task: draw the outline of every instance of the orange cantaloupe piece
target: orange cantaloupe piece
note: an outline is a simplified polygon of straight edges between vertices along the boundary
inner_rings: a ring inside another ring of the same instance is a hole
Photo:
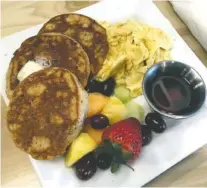
[[[83,131],[83,132],[88,133],[93,140],[98,144],[100,144],[102,140],[102,135],[106,128],[102,129],[98,129],[100,130],[92,128],[90,124],[85,124]]]
[[[90,117],[94,115],[99,114],[107,103],[109,99],[109,98],[105,96],[100,93],[89,93],[88,99],[89,101],[88,110],[87,117]]]

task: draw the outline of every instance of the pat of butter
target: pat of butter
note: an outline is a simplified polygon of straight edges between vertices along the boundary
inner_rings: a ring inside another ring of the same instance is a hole
[[[21,69],[18,74],[17,77],[17,78],[20,82],[22,81],[28,76],[33,73],[43,69],[44,67],[37,63],[33,61],[28,61]]]

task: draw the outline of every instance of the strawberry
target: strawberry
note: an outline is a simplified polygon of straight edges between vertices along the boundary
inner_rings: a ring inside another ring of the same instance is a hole
[[[118,122],[111,126],[105,130],[102,136],[102,145],[96,150],[99,152],[105,152],[111,155],[112,155],[113,159],[111,170],[113,172],[117,171],[119,167],[119,164],[124,164],[128,166],[127,163],[128,161],[132,161],[136,159],[139,155],[141,151],[142,145],[142,141],[141,126],[139,121],[135,118],[129,118]]]

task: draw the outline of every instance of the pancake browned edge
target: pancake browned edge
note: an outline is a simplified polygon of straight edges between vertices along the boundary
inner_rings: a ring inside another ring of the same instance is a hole
[[[7,125],[16,146],[31,155],[33,158],[41,160],[49,160],[61,155],[65,152],[70,143],[77,137],[82,129],[85,116],[87,111],[88,103],[88,99],[87,94],[80,84],[75,76],[68,70],[60,68],[47,68],[34,73],[29,76],[20,83],[15,90],[12,97],[7,114]]]
[[[11,96],[13,91],[19,83],[17,76],[22,67],[30,60],[35,61],[45,66],[60,67],[68,69],[76,75],[83,87],[85,87],[87,83],[90,72],[90,65],[88,57],[86,53],[81,46],[81,45],[71,38],[65,35],[56,33],[47,33],[47,34],[36,36],[29,38],[22,43],[19,49],[16,50],[10,64],[7,74],[7,95],[9,99]]]
[[[46,23],[44,25],[39,32],[39,34],[51,32],[55,32],[62,33],[74,39],[79,43],[81,44],[84,49],[87,53],[88,54],[91,65],[91,72],[95,75],[98,73],[102,66],[108,52],[109,47],[108,44],[107,38],[106,29],[99,24],[99,23],[92,19],[86,16],[79,14],[69,13],[71,14],[64,14],[56,16],[51,19]]]

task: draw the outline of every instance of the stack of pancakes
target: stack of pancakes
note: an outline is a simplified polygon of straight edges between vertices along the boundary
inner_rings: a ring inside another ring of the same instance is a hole
[[[87,83],[90,74],[96,75],[101,68],[108,51],[108,43],[105,29],[94,20],[83,15],[77,14],[64,14],[55,17],[48,21],[41,29],[37,35],[29,38],[23,42],[19,48],[15,51],[7,73],[7,95],[10,101],[7,117],[8,128],[11,133],[16,146],[28,153],[35,159],[52,159],[63,154],[72,141],[76,138],[82,129],[85,114],[87,110],[87,95],[84,89]],[[44,69],[33,73],[20,82],[17,78],[19,72],[28,61],[34,61],[44,66]]]

